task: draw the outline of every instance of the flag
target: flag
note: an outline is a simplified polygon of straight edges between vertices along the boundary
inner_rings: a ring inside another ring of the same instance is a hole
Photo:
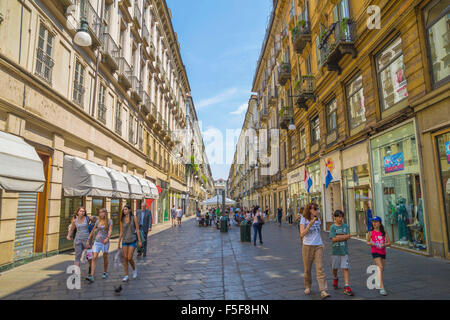
[[[325,185],[327,189],[328,187],[328,186],[333,179],[333,177],[330,170],[328,166],[326,164],[326,168]]]
[[[308,193],[310,193],[310,189],[312,185],[312,183],[313,183],[311,178],[307,173],[306,169],[305,168],[305,174],[304,178],[305,188],[306,189]]]

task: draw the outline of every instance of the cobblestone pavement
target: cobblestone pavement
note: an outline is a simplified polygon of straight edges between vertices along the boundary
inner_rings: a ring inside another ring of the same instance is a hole
[[[280,227],[273,223],[267,223],[263,228],[263,245],[252,246],[254,244],[240,242],[239,226],[233,225],[228,233],[220,233],[215,227],[197,227],[194,219],[186,222],[181,227],[171,228],[150,236],[148,258],[138,260],[138,278],[123,285],[123,293],[119,296],[114,295],[113,286],[119,285],[123,272],[122,268],[115,270],[112,261],[115,251],[111,253],[110,276],[106,281],[101,279],[103,268],[102,258],[98,263],[96,281],[90,285],[84,279],[87,272],[87,265],[82,265],[82,290],[69,290],[66,286],[67,274],[63,273],[71,263],[67,261],[54,265],[42,272],[60,270],[60,274],[53,274],[47,279],[4,297],[4,299],[214,299],[290,299],[315,300],[320,299],[317,283],[313,274],[312,296],[304,296],[303,275],[297,226],[284,224]],[[332,299],[450,299],[450,263],[444,260],[426,257],[394,249],[388,249],[385,277],[385,285],[390,295],[384,297],[380,296],[377,290],[369,290],[366,286],[367,277],[366,270],[373,262],[368,248],[363,241],[351,239],[349,243],[351,287],[355,293],[354,297],[345,296],[341,289],[335,291],[332,287],[330,244],[327,233],[323,233],[323,238],[326,239],[324,264],[326,268],[327,282]],[[24,275],[17,271],[16,278],[21,279]]]

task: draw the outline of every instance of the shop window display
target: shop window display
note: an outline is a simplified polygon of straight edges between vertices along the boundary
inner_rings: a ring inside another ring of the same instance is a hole
[[[375,193],[375,207],[377,215],[384,217],[386,230],[389,234],[395,245],[403,246],[408,248],[422,251],[427,249],[421,188],[414,124],[410,123],[402,126],[376,138],[371,141],[371,147]]]
[[[322,209],[321,194],[321,187],[320,170],[320,166],[319,162],[315,162],[315,163],[309,166],[307,166],[307,170],[309,177],[311,177],[312,181],[312,185],[308,194],[308,203],[313,202],[314,202],[320,207],[322,215],[323,213]]]
[[[59,243],[59,250],[65,250],[73,248],[73,241],[67,240],[68,228],[75,214],[77,208],[84,205],[82,197],[63,197],[61,201],[60,227],[59,238],[60,236]]]
[[[92,208],[91,215],[94,216],[98,216],[99,214],[100,209],[104,208],[105,207],[105,203],[104,198],[92,198]]]
[[[450,248],[450,132],[437,136],[437,143],[439,155],[439,161],[440,175],[442,186],[442,192],[444,203],[445,216],[446,220],[447,230],[449,245]]]
[[[120,231],[120,222],[119,224],[121,209],[121,200],[119,199],[111,199],[111,218],[113,222],[112,236],[113,235],[118,235]]]

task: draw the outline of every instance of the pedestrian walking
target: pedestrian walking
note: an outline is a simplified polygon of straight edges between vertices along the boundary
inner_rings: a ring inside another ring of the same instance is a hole
[[[95,240],[93,246],[93,257],[91,265],[91,272],[88,277],[89,282],[94,282],[94,278],[98,257],[100,252],[104,253],[103,254],[103,261],[104,271],[102,277],[104,279],[106,279],[108,275],[108,256],[110,243],[110,239],[112,231],[112,220],[107,217],[107,208],[103,208],[99,210],[99,217],[90,233],[88,238],[88,242],[95,236]]]
[[[176,210],[175,205],[173,205],[170,212],[171,212],[172,227],[175,227],[176,225]]]
[[[372,218],[372,227],[370,231],[367,236],[367,243],[371,248],[372,257],[378,268],[378,279],[380,286],[380,294],[386,297],[387,293],[384,287],[383,278],[383,273],[385,269],[386,255],[386,247],[390,246],[391,244],[389,236],[385,231],[382,221],[381,217],[376,216]]]
[[[121,250],[121,245],[122,243],[123,261],[125,275],[122,281],[126,283],[129,279],[128,272],[128,263],[130,264],[133,270],[133,279],[137,278],[137,269],[133,259],[133,255],[138,243],[139,247],[142,247],[142,242],[140,232],[137,231],[139,224],[136,217],[132,212],[130,206],[126,205],[123,209],[121,214],[120,225],[120,232],[119,239],[118,250]]]
[[[323,243],[321,237],[321,225],[320,212],[317,204],[313,203],[309,203],[304,211],[304,213],[300,223],[300,236],[302,239],[302,255],[304,267],[304,275],[305,295],[309,295],[311,292],[311,286],[312,282],[311,279],[312,263],[315,262],[316,276],[321,294],[321,298],[324,299],[330,296],[326,291],[327,287],[326,283],[326,279],[323,266]]]
[[[141,209],[136,212],[137,219],[139,222],[139,229],[143,238],[142,237],[143,246],[142,251],[138,250],[138,256],[141,256],[146,257],[147,252],[148,238],[148,233],[151,232],[152,226],[152,212],[148,209],[147,208],[145,201],[142,201],[141,205]]]
[[[262,227],[264,223],[264,219],[263,219],[261,211],[260,210],[256,212],[253,217],[253,225],[252,223],[254,233],[254,237],[253,242],[254,242],[254,246],[256,246],[256,242],[257,234],[259,234],[259,238],[260,244],[263,244],[262,237]]]
[[[293,222],[293,210],[291,206],[290,206],[287,212],[288,222],[290,224],[294,223]]]
[[[265,213],[266,217],[269,217],[269,209],[267,205],[266,208]]]
[[[279,226],[281,226],[282,220],[282,213],[283,215],[282,209],[280,206],[277,211],[278,219]]]
[[[179,205],[177,212],[177,221],[179,226],[181,227],[181,222],[183,214],[183,212],[180,206]],[[200,213],[200,211],[201,210],[197,209],[197,212]]]
[[[344,276],[345,285],[344,288],[344,292],[346,295],[353,296],[353,293],[350,287],[349,282],[349,262],[347,240],[350,239],[350,233],[349,228],[347,224],[343,223],[344,217],[344,213],[340,210],[336,210],[334,213],[334,224],[331,225],[330,230],[329,236],[332,242],[332,270],[334,278],[333,281],[333,285],[334,289],[338,289],[338,270],[342,269]]]
[[[72,220],[68,231],[67,240],[72,241],[72,236],[74,231],[76,231],[75,239],[74,240],[75,258],[74,265],[80,266],[81,259],[83,251],[87,250],[91,248],[89,241],[88,243],[90,231],[90,222],[91,218],[87,215],[85,207],[78,207]],[[91,272],[91,264],[92,260],[87,257],[89,267],[88,276]]]

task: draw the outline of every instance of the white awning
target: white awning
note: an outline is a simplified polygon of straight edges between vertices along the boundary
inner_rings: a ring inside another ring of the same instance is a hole
[[[34,192],[43,192],[45,183],[44,166],[35,149],[27,143],[21,138],[5,132],[0,131],[0,189],[11,191]]]
[[[152,194],[151,198],[153,199],[157,199],[159,198],[159,194],[158,190],[156,186],[153,182],[147,180],[150,186],[151,190],[151,194]]]
[[[42,192],[45,184],[45,178],[43,164],[35,149],[24,141],[22,138],[0,131],[0,189],[11,191],[34,192]]]
[[[112,198],[121,198],[126,199],[130,198],[129,186],[128,183],[123,175],[119,172],[113,169],[106,167],[102,167],[106,170],[112,181],[113,189],[113,193]]]
[[[219,196],[215,196],[200,203],[203,205],[218,205],[216,204],[222,205],[222,197],[220,194]],[[233,200],[228,198],[225,198],[225,205],[234,205],[237,203]]]
[[[126,173],[120,172],[125,178],[128,184],[130,193],[130,198],[133,199],[142,199],[144,198],[144,194],[143,194],[141,185],[136,177]]]
[[[83,196],[106,197],[111,198],[113,193],[113,185],[110,176],[104,168],[90,161],[76,157],[65,155],[64,157],[63,182],[64,196]]]
[[[149,185],[146,179],[141,178],[136,176],[134,176],[139,182],[140,183],[142,188],[142,192],[144,196],[144,198],[148,199],[151,198],[151,190]]]

